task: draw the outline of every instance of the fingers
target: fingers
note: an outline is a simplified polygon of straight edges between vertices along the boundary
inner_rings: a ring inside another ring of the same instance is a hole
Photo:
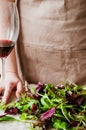
[[[4,83],[3,85],[1,81],[0,83],[0,96],[4,91]]]
[[[21,94],[24,90],[23,87],[22,82],[19,81],[17,84],[16,97],[19,98]]]
[[[19,81],[15,84],[10,83],[12,84],[6,84],[4,91],[4,96],[3,94],[2,101],[6,104],[8,102],[9,98],[11,95],[13,89],[16,88],[16,96],[18,99],[23,91],[23,86],[21,81]],[[3,88],[1,91],[2,93]]]
[[[11,83],[10,85],[7,85],[4,91],[4,94],[2,98],[2,101],[6,104],[11,94],[13,88]]]
[[[0,87],[0,94],[2,94],[4,90],[4,87]]]

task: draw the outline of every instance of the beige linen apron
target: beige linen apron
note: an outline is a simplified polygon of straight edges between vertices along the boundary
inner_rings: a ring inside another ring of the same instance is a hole
[[[86,0],[20,0],[18,4],[19,11],[20,17],[20,34],[18,42],[18,52],[20,59],[20,63],[22,72],[25,79],[30,83],[36,83],[40,81],[41,82],[46,83],[50,82],[56,84],[61,81],[68,79],[76,83],[83,84],[86,82]]]

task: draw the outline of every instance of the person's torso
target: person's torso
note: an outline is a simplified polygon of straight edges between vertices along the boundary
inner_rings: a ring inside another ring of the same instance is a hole
[[[30,82],[36,83],[39,81],[47,83],[47,82],[58,83],[59,81],[63,81],[67,79],[69,79],[75,82],[81,82],[86,76],[85,72],[86,68],[86,54],[85,56],[86,50],[86,1],[84,0],[71,0],[73,1],[67,0],[20,0],[19,5],[20,20],[21,26],[19,40],[18,46],[20,51],[19,54],[21,61],[21,67],[24,75],[26,79]]]

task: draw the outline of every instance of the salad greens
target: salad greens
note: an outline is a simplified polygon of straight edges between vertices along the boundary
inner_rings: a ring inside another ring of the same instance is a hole
[[[69,82],[64,82],[59,84],[55,86],[52,84],[43,84],[39,82],[35,88],[33,87],[32,86],[30,90],[24,94],[22,94],[19,100],[6,105],[5,106],[2,102],[0,105],[0,109],[5,111],[4,112],[4,113],[8,114],[0,117],[0,121],[4,121],[5,119],[8,120],[15,120],[11,117],[10,119],[8,117],[9,114],[14,115],[19,114],[19,117],[21,121],[25,121],[32,120],[38,121],[38,123],[36,124],[35,122],[35,125],[40,125],[38,126],[42,125],[43,129],[44,130],[48,129],[50,127],[60,130],[85,130],[86,128],[86,87],[84,86],[79,86],[73,83]]]
[[[4,116],[0,118],[0,122],[5,121],[18,121],[14,118],[9,116]]]

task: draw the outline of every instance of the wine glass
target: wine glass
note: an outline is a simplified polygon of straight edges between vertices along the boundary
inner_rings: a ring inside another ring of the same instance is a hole
[[[16,3],[4,1],[0,1],[0,57],[2,61],[2,72],[1,79],[1,83],[4,84],[5,76],[5,61],[6,57],[10,54],[14,47],[17,41],[18,36],[19,32],[19,19],[17,10]]]

